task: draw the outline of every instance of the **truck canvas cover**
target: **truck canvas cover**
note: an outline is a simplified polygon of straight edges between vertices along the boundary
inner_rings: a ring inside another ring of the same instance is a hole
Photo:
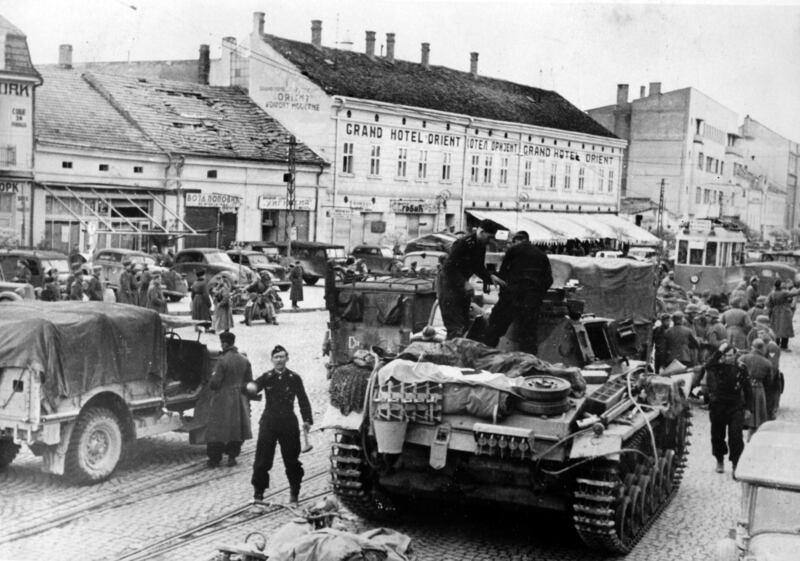
[[[148,379],[160,382],[164,375],[166,364],[165,331],[158,313],[142,308],[127,305],[98,302],[11,302],[0,304],[0,368],[16,367],[29,368],[44,373],[44,394],[49,398],[76,396],[102,385]]]

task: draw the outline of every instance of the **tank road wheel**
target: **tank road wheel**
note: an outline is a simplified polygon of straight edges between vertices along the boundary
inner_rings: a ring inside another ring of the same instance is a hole
[[[112,474],[123,454],[123,433],[117,416],[110,409],[99,407],[88,409],[80,414],[73,429],[66,457],[65,472],[70,479],[78,483],[93,483],[105,480]]]
[[[3,469],[10,465],[16,457],[20,449],[20,446],[15,444],[12,439],[0,439],[0,469]]]
[[[643,506],[644,506],[642,489],[639,486],[635,485],[628,489],[628,496],[630,505],[627,522],[627,526],[630,530],[631,535],[634,536],[638,533],[644,520],[644,515]]]
[[[663,458],[662,475],[662,487],[664,495],[667,496],[671,494],[675,484],[674,477],[675,479],[675,452],[672,450],[667,450],[664,454]]]

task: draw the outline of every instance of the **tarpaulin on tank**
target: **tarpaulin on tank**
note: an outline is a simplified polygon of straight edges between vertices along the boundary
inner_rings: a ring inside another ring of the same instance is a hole
[[[619,318],[632,317],[637,324],[653,321],[655,314],[655,298],[657,287],[656,268],[654,264],[630,259],[579,257],[560,255],[548,255],[551,264],[554,288],[561,288],[571,279],[578,279],[582,289],[575,294],[575,298],[585,301],[585,310],[601,317]]]
[[[158,314],[154,311],[129,305],[98,302],[12,302],[0,304],[0,367],[30,368],[44,373],[45,396],[50,397],[78,395],[100,385],[150,379],[157,381],[163,378],[166,366],[165,331]]]

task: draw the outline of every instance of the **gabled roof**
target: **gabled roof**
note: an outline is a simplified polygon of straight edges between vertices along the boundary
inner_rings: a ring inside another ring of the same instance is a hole
[[[263,40],[294,65],[300,72],[330,95],[337,95],[429,109],[501,121],[512,122],[614,138],[613,134],[556,92],[518,84],[503,80],[481,76],[474,79],[470,73],[432,65],[426,69],[422,64],[399,60],[392,62],[380,57],[370,57],[366,54],[323,47],[263,34]]]
[[[43,85],[37,88],[36,110],[34,114],[36,141],[46,144],[143,153],[160,153],[159,148],[134,125],[127,120],[95,89],[84,79],[79,71],[50,66],[39,67],[44,79]]]
[[[131,78],[106,74],[86,73],[85,79],[102,93],[121,112],[161,148],[167,152],[197,156],[286,162],[288,155],[288,141],[290,134],[283,126],[254,103],[241,88],[208,86],[194,83]],[[296,149],[296,162],[321,164],[325,161],[306,146],[298,142]]]
[[[6,72],[30,76],[36,78],[40,77],[38,73],[32,64],[25,34],[18,28],[9,21],[0,15],[0,35],[4,36],[5,40],[5,52],[3,53],[5,65],[1,72]]]

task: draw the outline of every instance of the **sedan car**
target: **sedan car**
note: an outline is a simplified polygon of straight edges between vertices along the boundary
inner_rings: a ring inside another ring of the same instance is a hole
[[[146,266],[150,272],[157,272],[161,273],[164,294],[171,301],[176,302],[181,300],[188,292],[187,282],[180,274],[167,268],[156,265],[154,258],[150,255],[141,251],[119,248],[108,248],[97,250],[91,261],[91,266],[101,266],[100,282],[108,283],[109,287],[116,292],[119,287],[119,277],[124,269],[123,261],[129,260],[136,266],[142,267]]]
[[[400,260],[396,258],[391,248],[388,248],[376,245],[358,245],[351,251],[350,255],[356,259],[362,259],[370,272],[390,272],[398,268],[400,264]]]
[[[224,250],[213,248],[192,248],[182,250],[176,255],[173,270],[183,275],[190,287],[196,281],[197,270],[204,270],[211,286],[223,282],[232,287],[246,286],[255,280],[256,276],[253,270],[244,265],[236,264]]]
[[[240,263],[259,273],[264,269],[268,272],[273,285],[277,286],[282,291],[286,291],[290,288],[291,284],[288,278],[286,268],[270,259],[269,256],[262,252],[253,250],[241,250],[237,249],[227,251],[227,254],[235,264]]]

